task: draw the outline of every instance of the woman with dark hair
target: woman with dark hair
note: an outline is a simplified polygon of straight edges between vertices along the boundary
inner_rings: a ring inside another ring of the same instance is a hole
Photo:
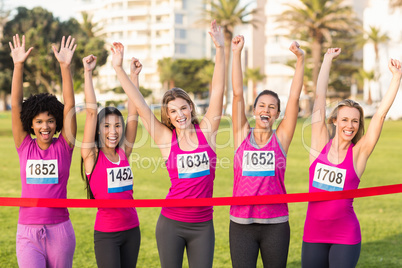
[[[128,160],[135,141],[138,121],[134,104],[130,100],[128,106],[128,116],[126,129],[124,123],[124,119],[120,111],[113,107],[106,107],[97,113],[97,104],[92,81],[92,72],[96,65],[96,56],[90,55],[83,59],[85,83],[86,119],[84,131],[83,145],[81,149],[82,163],[82,178],[86,181],[88,197],[96,199],[133,199],[133,174]],[[98,267],[136,267],[141,240],[138,216],[135,208],[98,208],[94,229],[94,247]],[[141,63],[134,57],[131,62],[131,79],[135,85],[139,87],[138,76],[142,68]],[[123,51],[121,56],[118,60],[122,62],[123,56]]]
[[[232,65],[233,105],[232,118],[235,149],[234,166],[234,179],[233,196],[252,196],[282,194],[286,194],[284,181],[286,165],[286,157],[296,126],[299,109],[299,99],[303,84],[304,66],[304,53],[297,42],[293,42],[289,49],[297,56],[296,68],[289,95],[284,117],[276,130],[271,129],[280,114],[280,101],[278,95],[273,91],[265,90],[260,93],[255,100],[253,110],[253,115],[255,119],[255,128],[251,127],[246,117],[243,93],[243,82],[241,64],[241,54],[244,44],[244,36],[235,36],[232,41],[233,60]],[[255,205],[232,205],[230,211],[230,228],[229,233],[231,257],[233,267],[256,267],[257,258],[260,251],[264,267],[286,267],[290,236],[288,209],[287,204]]]
[[[398,91],[402,74],[400,61],[391,59],[388,65],[393,77],[388,90],[371,121],[366,134],[364,134],[364,119],[362,107],[353,100],[344,100],[340,102],[330,115],[328,119],[328,129],[325,123],[326,98],[330,69],[333,61],[341,52],[341,48],[330,48],[325,55],[318,78],[316,94],[312,118],[312,131],[310,155],[309,182],[309,192],[339,191],[357,189],[362,175],[365,169],[368,158],[373,151],[379,138],[386,115],[392,104]],[[310,268],[319,267],[340,267],[344,268],[355,267],[359,258],[361,247],[361,237],[360,226],[353,208],[353,198],[327,201],[309,202],[304,229],[302,252],[302,267]]]
[[[120,62],[113,60],[113,65],[122,86],[130,100],[134,102],[141,117],[145,127],[161,150],[162,156],[165,161],[172,185],[166,199],[205,198],[212,197],[216,162],[216,133],[218,129],[221,115],[224,89],[224,42],[223,33],[213,20],[209,33],[216,47],[215,67],[212,82],[212,90],[210,98],[210,105],[204,117],[199,124],[195,112],[195,105],[188,95],[183,89],[175,88],[167,91],[163,97],[162,110],[162,123],[156,118],[146,103],[137,86],[130,82]],[[213,211],[211,206],[205,207],[163,207],[156,228],[156,236],[161,266],[171,268],[182,267],[184,249],[186,248],[190,267],[212,267],[215,237],[212,217]],[[123,44],[114,42],[112,50],[113,57],[117,59],[123,50]]]
[[[62,37],[59,53],[53,45],[54,54],[60,64],[62,79],[62,86],[64,105],[54,96],[47,93],[32,95],[27,99],[23,101],[23,74],[25,62],[33,48],[25,49],[25,35],[20,42],[19,35],[14,35],[13,44],[9,43],[14,64],[14,68],[11,94],[12,110],[12,130],[15,144],[19,156],[21,181],[22,185],[21,197],[28,198],[67,198],[67,184],[76,134],[76,123],[73,84],[70,68],[71,61],[76,47],[74,39]],[[72,267],[73,257],[76,245],[74,230],[70,220],[67,208],[58,208],[20,207],[16,243],[17,258],[19,267]],[[58,132],[62,132],[56,139],[54,135]],[[30,134],[35,135],[37,139],[32,139]]]

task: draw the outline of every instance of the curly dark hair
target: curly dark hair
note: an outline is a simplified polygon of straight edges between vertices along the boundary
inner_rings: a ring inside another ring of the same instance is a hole
[[[35,135],[35,134],[32,128],[32,122],[35,116],[43,112],[47,112],[55,117],[56,121],[56,133],[62,130],[63,126],[63,116],[64,106],[54,95],[47,93],[39,93],[41,94],[31,95],[30,97],[23,101],[21,110],[20,117],[24,130],[29,133]]]

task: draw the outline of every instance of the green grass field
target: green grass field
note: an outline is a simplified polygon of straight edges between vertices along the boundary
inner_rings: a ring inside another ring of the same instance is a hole
[[[363,237],[361,254],[358,267],[402,267],[402,214],[399,207],[402,202],[402,193],[384,196],[370,197],[356,199],[354,203],[356,213],[359,218]],[[401,183],[402,143],[402,121],[386,121],[380,140],[368,162],[366,170],[361,180],[360,188]],[[159,149],[155,148],[144,128],[139,128],[136,148],[133,151],[131,162],[134,174],[134,198],[139,199],[165,198],[170,185],[167,171],[160,166],[161,161]],[[0,197],[20,197],[20,182],[18,156],[14,146],[11,130],[11,113],[0,113]],[[310,129],[307,122],[300,120],[288,153],[286,180],[285,180],[288,193],[308,192],[308,144],[310,144]],[[74,208],[69,210],[76,235],[77,244],[74,259],[74,267],[96,267],[93,245],[93,228],[96,212],[95,208]],[[233,180],[232,160],[233,156],[233,144],[231,138],[230,119],[224,118],[217,138],[219,163],[217,169],[214,190],[214,197],[231,196]],[[154,232],[156,223],[161,208],[138,208],[142,239],[137,267],[160,267]],[[0,207],[0,267],[17,267],[15,251],[15,240],[18,215],[18,207]],[[214,218],[216,237],[214,267],[231,267],[228,236],[229,214],[229,207],[215,207]],[[289,204],[290,215],[291,237],[288,261],[288,267],[300,267],[301,245],[307,204],[303,203]],[[77,147],[74,152],[68,189],[68,198],[87,198],[80,175],[80,151]],[[81,140],[85,114],[81,113],[78,117],[78,140]],[[188,267],[186,258],[183,267]],[[260,260],[257,267],[263,267]]]

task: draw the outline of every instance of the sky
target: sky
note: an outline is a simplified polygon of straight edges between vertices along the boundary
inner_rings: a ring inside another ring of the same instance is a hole
[[[52,12],[55,17],[59,17],[62,21],[66,20],[71,17],[79,18],[79,14],[76,14],[75,10],[77,6],[77,0],[3,0],[5,5],[4,7],[6,10],[10,10],[20,6],[24,6],[30,9],[37,6],[41,6],[46,9]]]

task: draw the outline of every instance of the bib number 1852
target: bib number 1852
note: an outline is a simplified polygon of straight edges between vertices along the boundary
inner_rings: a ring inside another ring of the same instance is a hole
[[[26,166],[26,176],[27,184],[58,184],[58,166],[57,159],[49,160],[44,160],[40,159],[36,160],[28,159]]]

